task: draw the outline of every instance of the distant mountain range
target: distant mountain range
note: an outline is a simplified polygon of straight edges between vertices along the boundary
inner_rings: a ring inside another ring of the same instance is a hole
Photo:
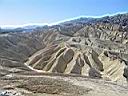
[[[11,27],[0,28],[0,33],[4,33],[13,32],[31,32],[35,29],[39,27],[43,27],[42,26],[36,25],[27,25],[29,26],[19,27],[15,28]]]
[[[74,26],[79,24],[82,25],[90,25],[98,23],[105,23],[114,24],[118,24],[122,26],[128,26],[128,18],[127,20],[128,16],[128,13],[124,13],[126,14],[120,14],[113,16],[107,16],[100,18],[89,18],[83,17],[76,19],[68,21],[63,22],[59,24],[50,26],[48,27],[63,26],[69,26],[67,27],[71,26]],[[15,32],[31,32],[35,29],[43,28],[43,24],[42,26],[40,25],[26,25],[28,26],[14,28],[10,27],[0,28],[0,33]],[[48,25],[44,25],[46,29],[46,26],[48,26]]]

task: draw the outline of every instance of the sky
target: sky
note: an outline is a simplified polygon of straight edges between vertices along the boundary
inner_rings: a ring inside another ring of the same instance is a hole
[[[128,0],[0,0],[0,26],[14,25],[14,26],[26,24],[43,24],[47,23],[49,24],[57,22],[64,20],[66,20],[77,17],[82,16],[102,16],[108,14],[108,15],[112,14],[128,12]]]

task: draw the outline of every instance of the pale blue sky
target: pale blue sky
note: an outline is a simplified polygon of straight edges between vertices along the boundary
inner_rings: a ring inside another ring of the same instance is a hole
[[[52,23],[67,19],[68,19],[80,16],[99,16],[107,14],[114,14],[120,12],[128,12],[128,0],[0,0],[0,25],[18,25],[32,23]]]

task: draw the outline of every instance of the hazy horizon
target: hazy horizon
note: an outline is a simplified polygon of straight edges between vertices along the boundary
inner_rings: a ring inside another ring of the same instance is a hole
[[[101,18],[107,16],[113,16],[119,14],[124,14],[128,12],[118,12],[114,14],[106,14],[99,16],[81,16],[70,18],[63,20],[55,22],[49,23],[37,23],[39,22],[35,23],[29,23],[16,25],[0,25],[1,28],[7,28],[5,27],[9,28],[13,27],[14,28],[27,26],[36,25],[41,26],[46,25],[50,25],[48,26],[54,25],[68,21],[80,18]]]
[[[63,0],[25,0],[0,0],[0,10],[1,14],[0,19],[0,26],[3,27],[10,26],[15,27],[13,26],[28,25],[47,25],[54,24],[65,21],[80,17],[100,17],[108,15],[114,15],[118,13],[127,13],[128,11],[128,6],[127,8],[128,1],[126,0],[109,0],[105,1],[101,0]]]

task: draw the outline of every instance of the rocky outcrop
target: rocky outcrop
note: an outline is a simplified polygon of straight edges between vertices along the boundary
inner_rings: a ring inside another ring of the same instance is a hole
[[[35,59],[39,57],[38,54],[35,53],[35,57],[33,54],[32,56],[33,58],[30,57],[28,61],[26,63],[27,65],[32,67],[38,71],[39,70],[43,72],[51,72],[67,74],[77,74],[91,77],[92,78],[106,78],[113,81],[121,81],[121,82],[126,79],[123,77],[124,67],[126,66],[125,63],[120,60],[117,55],[116,55],[117,57],[116,58],[113,54],[112,56],[107,54],[106,56],[106,52],[109,53],[109,51],[104,51],[106,50],[101,49],[101,52],[97,53],[96,50],[90,48],[84,47],[81,49],[74,47],[71,46],[66,43],[62,44],[60,44],[57,46],[48,49],[48,48],[42,50],[42,53],[40,51],[40,54],[44,54],[43,52],[47,52],[48,50],[48,54],[42,55],[42,57],[38,59]],[[33,64],[35,65],[31,65],[31,61],[32,63],[34,59],[35,60]],[[116,54],[118,53],[114,53]],[[53,52],[50,52],[51,51]]]

